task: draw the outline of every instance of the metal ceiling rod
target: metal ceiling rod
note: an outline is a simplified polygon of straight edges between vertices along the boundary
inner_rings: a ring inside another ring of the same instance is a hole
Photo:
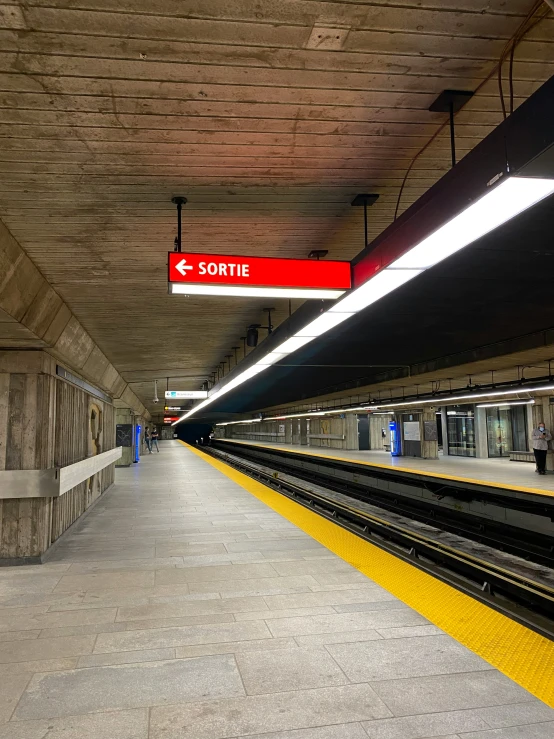
[[[355,197],[351,203],[352,206],[363,206],[364,210],[364,248],[366,248],[368,243],[368,225],[367,210],[368,206],[372,206],[376,202],[379,197],[379,194],[360,194]]]
[[[182,206],[187,203],[187,199],[181,196],[177,196],[172,198],[172,202],[177,206],[177,236],[175,240],[175,251],[180,253],[182,250]]]
[[[456,166],[455,131],[454,116],[474,94],[472,91],[460,90],[444,90],[430,106],[428,111],[435,112],[447,112],[449,116],[451,155],[452,167]]]

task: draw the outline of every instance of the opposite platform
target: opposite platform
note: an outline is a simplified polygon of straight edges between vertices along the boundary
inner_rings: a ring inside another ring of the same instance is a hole
[[[390,453],[383,451],[357,451],[274,443],[223,438],[219,440],[231,444],[243,444],[313,456],[319,456],[373,467],[393,470],[471,484],[545,496],[554,497],[554,475],[549,474],[543,477],[534,474],[534,465],[524,462],[513,462],[507,459],[484,459],[441,456],[434,460],[409,457],[392,457]]]
[[[0,572],[0,721],[0,739],[77,739],[87,735],[98,739],[219,739],[248,736],[263,739],[419,739],[430,737],[482,739],[546,739],[554,734],[554,712],[468,649],[263,503],[232,476],[176,442],[161,442],[161,452],[128,469],[117,469],[116,483],[86,519],[60,546],[49,564],[32,568],[6,568]]]

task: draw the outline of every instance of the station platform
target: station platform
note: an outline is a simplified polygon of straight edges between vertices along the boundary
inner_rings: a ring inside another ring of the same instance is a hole
[[[350,451],[337,449],[231,439],[221,439],[221,441],[291,452],[340,460],[352,461],[361,464],[436,477],[471,484],[478,484],[510,490],[554,497],[554,473],[542,476],[536,475],[534,465],[526,462],[515,462],[504,458],[490,459],[467,458],[441,455],[435,460],[408,457],[392,457],[390,453],[383,451]]]
[[[0,739],[212,739],[425,739],[545,739],[554,736],[553,688],[554,644],[538,635],[390,555],[202,453],[173,441],[160,442],[160,453],[143,457],[138,465],[116,470],[116,483],[61,542],[46,565],[0,568]],[[447,632],[450,619],[452,630],[467,637],[455,639]]]

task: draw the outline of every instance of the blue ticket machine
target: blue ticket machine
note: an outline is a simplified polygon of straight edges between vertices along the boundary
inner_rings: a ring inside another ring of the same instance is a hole
[[[391,456],[401,456],[401,447],[400,430],[396,421],[390,421],[389,424],[390,436],[391,452]]]
[[[141,432],[141,425],[137,424],[135,427],[135,434],[134,457],[134,462],[137,463],[139,462],[140,454]]]

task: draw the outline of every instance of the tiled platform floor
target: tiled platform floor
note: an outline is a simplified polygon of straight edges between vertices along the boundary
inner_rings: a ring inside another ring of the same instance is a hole
[[[160,454],[144,457],[139,465],[117,471],[117,482],[75,532],[66,538],[47,566],[0,569],[0,739],[217,739],[248,736],[257,739],[456,739],[553,739],[554,712],[285,520],[177,442],[163,442]]]
[[[493,458],[489,459],[457,457],[440,454],[439,458],[434,460],[409,457],[392,457],[389,452],[376,450],[364,451],[341,450],[324,447],[313,447],[245,440],[245,443],[302,452],[339,457],[376,464],[446,475],[525,488],[535,488],[546,492],[554,496],[554,474],[550,472],[545,476],[540,476],[535,473],[535,467],[533,463],[511,461],[507,458]]]

